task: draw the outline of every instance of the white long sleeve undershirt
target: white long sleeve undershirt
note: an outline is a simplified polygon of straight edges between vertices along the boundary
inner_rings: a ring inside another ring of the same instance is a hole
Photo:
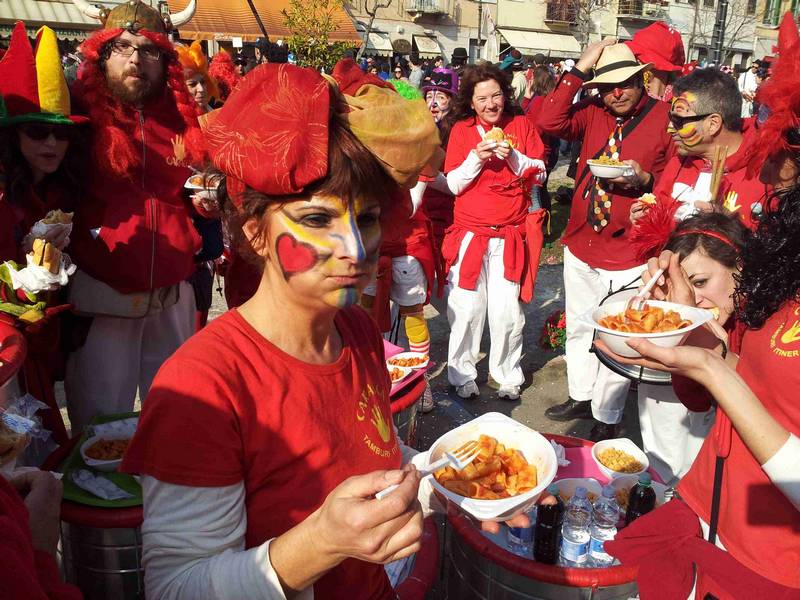
[[[193,487],[167,483],[150,476],[142,476],[141,481],[144,499],[144,521],[142,527],[146,593],[148,598],[156,600],[175,600],[189,598],[193,600],[285,600],[285,594],[269,559],[269,540],[254,548],[245,550],[245,534],[247,527],[244,482],[222,487]],[[419,499],[425,517],[439,507],[427,478],[420,483]],[[420,469],[426,465],[426,455],[400,443],[403,463],[412,462]],[[302,591],[296,598],[303,600],[313,600],[313,586]]]
[[[800,438],[790,433],[788,440],[783,445],[767,462],[762,465],[763,470],[778,489],[782,492],[798,511],[800,511]]]

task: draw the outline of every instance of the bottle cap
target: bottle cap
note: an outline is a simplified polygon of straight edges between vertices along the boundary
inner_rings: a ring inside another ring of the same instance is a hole
[[[646,472],[639,475],[639,483],[647,486],[651,485],[652,481],[652,476],[648,473]]]
[[[576,488],[575,492],[575,496],[579,498],[584,499],[587,497],[587,488],[582,486],[580,486]]]
[[[615,498],[616,494],[616,491],[614,487],[610,485],[607,485],[603,487],[602,492],[602,496],[608,498]]]
[[[547,493],[554,496],[558,496],[559,492],[559,489],[557,484],[553,483],[547,487]]]

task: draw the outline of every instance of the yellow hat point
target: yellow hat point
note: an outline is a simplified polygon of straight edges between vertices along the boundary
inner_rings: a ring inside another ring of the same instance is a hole
[[[71,114],[69,91],[62,69],[56,34],[51,28],[44,26],[37,31],[37,41],[35,53],[38,92],[41,111],[67,116]]]

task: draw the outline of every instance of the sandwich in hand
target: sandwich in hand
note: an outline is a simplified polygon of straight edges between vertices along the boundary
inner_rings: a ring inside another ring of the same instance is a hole
[[[44,219],[42,219],[42,223],[50,225],[55,224],[68,224],[72,223],[73,215],[75,213],[69,212],[64,212],[59,209],[55,209],[48,212]]]
[[[62,254],[60,250],[51,243],[45,240],[36,238],[33,242],[33,249],[29,256],[32,256],[32,260],[35,265],[44,267],[51,273],[55,274],[59,272]]]
[[[654,205],[657,203],[656,196],[651,193],[644,193],[639,199],[640,202],[647,205]]]
[[[495,142],[499,144],[507,143],[505,132],[500,128],[495,126],[491,130],[484,134],[482,139],[485,141],[490,140]]]

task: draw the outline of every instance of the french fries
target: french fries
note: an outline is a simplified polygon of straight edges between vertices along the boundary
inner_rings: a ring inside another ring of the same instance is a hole
[[[448,465],[434,474],[437,482],[448,490],[465,497],[476,499],[498,499],[512,497],[533,489],[537,484],[537,468],[527,461],[520,451],[508,448],[493,437],[480,435],[478,441],[479,455],[460,472]]]

